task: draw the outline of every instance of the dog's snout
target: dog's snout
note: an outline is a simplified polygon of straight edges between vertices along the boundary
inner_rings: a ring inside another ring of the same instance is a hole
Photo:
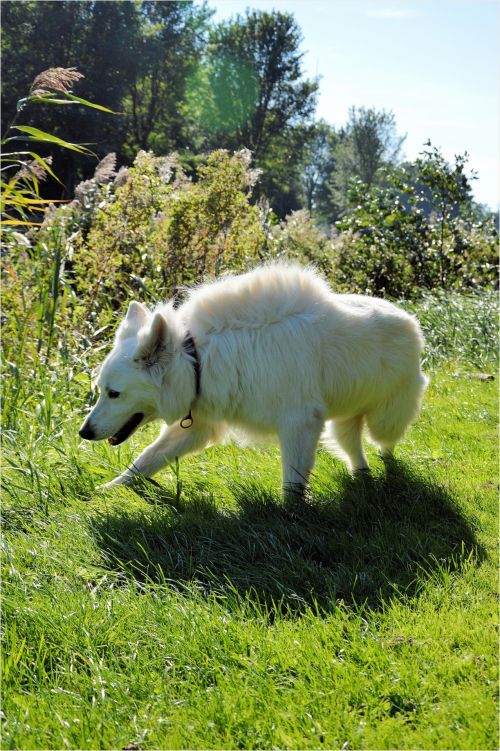
[[[79,433],[80,437],[87,440],[92,440],[95,438],[95,434],[93,429],[86,423],[84,423],[84,425],[80,428]]]

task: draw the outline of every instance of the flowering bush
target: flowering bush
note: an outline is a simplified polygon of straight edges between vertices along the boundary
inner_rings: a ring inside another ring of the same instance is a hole
[[[91,307],[102,305],[116,307],[133,291],[155,297],[172,295],[178,287],[210,278],[227,269],[241,270],[257,262],[265,240],[261,212],[248,201],[257,174],[250,167],[250,154],[245,150],[232,155],[225,151],[216,151],[209,156],[205,165],[199,168],[197,182],[190,180],[179,165],[177,156],[157,157],[141,151],[131,168],[116,175],[108,156],[107,173],[100,164],[94,177],[78,186],[72,203],[52,213],[46,223],[45,230],[60,227],[66,238],[67,256],[75,286]]]
[[[271,256],[289,259],[303,264],[310,263],[321,269],[325,275],[330,276],[332,271],[332,248],[331,241],[314,223],[309,212],[305,210],[299,210],[287,216],[284,221],[271,227],[269,241],[269,252]]]
[[[256,264],[262,256],[266,239],[262,214],[258,207],[250,204],[250,195],[258,175],[257,171],[250,169],[250,151],[243,150],[231,156],[226,151],[218,150],[209,155],[206,165],[199,168],[196,183],[184,181],[157,216],[151,237],[151,245],[155,250],[164,288],[170,293],[179,286],[212,278],[227,270],[241,271]]]
[[[42,356],[48,362],[70,350],[76,356],[98,342],[101,336],[109,339],[108,329],[116,311],[123,311],[128,298],[153,302],[171,297],[184,286],[212,278],[226,270],[243,270],[254,265],[263,257],[266,240],[263,211],[249,202],[257,172],[251,169],[249,151],[211,153],[198,171],[196,182],[188,178],[175,155],[156,157],[150,153],[140,152],[131,168],[116,172],[114,155],[108,155],[98,166],[93,177],[76,187],[74,200],[62,206],[48,209],[41,228],[32,228],[28,234],[13,233],[4,249],[3,266],[4,320],[4,348],[7,354],[22,340],[33,363]]]
[[[497,253],[498,237],[491,218],[474,211],[462,182],[464,161],[457,158],[455,169],[445,168],[432,150],[422,162],[416,179],[403,170],[387,173],[385,185],[369,187],[359,181],[352,182],[350,193],[352,209],[336,226],[333,238],[332,281],[339,290],[359,291],[396,298],[414,298],[420,296],[423,290],[441,289],[466,291],[495,284],[498,277]]]

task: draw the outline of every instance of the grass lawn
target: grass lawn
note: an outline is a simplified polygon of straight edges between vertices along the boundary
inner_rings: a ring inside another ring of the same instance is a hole
[[[29,400],[16,400],[16,421],[6,426],[4,439],[3,582],[3,747],[7,749],[120,749],[132,743],[143,749],[212,748],[497,749],[497,527],[496,382],[474,378],[463,368],[451,368],[433,373],[422,415],[399,448],[397,464],[387,472],[371,450],[372,479],[352,480],[338,461],[320,450],[313,480],[311,504],[299,509],[284,508],[279,495],[279,454],[276,448],[241,449],[231,445],[210,450],[157,477],[162,487],[148,484],[140,494],[123,487],[98,495],[93,486],[121,470],[153,431],[147,429],[119,448],[79,443],[75,414],[56,421],[46,398],[33,419]]]

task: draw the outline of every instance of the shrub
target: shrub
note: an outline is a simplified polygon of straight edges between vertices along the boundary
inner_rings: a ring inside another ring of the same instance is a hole
[[[76,289],[92,305],[118,307],[133,289],[154,297],[172,295],[177,287],[210,278],[228,269],[240,270],[254,264],[262,254],[265,238],[261,211],[250,203],[250,194],[257,174],[250,167],[250,154],[246,150],[233,154],[220,150],[209,155],[205,164],[199,168],[196,183],[189,179],[179,165],[175,154],[165,157],[155,157],[150,153],[140,152],[131,168],[118,174],[112,183],[99,181],[95,177],[77,187],[75,201],[51,214],[45,229],[60,227],[67,239],[68,257]]]
[[[18,362],[21,355],[25,369],[40,376],[62,360],[70,374],[72,362],[91,367],[88,349],[94,350],[102,337],[107,342],[116,309],[123,310],[126,300],[131,297],[153,301],[171,296],[177,287],[211,278],[229,269],[242,270],[257,263],[262,256],[266,240],[263,210],[250,204],[250,194],[257,174],[251,169],[249,152],[243,151],[232,155],[223,150],[210,155],[199,170],[197,183],[189,180],[173,155],[160,158],[144,152],[139,153],[132,167],[116,174],[114,155],[109,155],[98,165],[94,177],[77,186],[73,202],[47,211],[42,227],[30,229],[29,236],[13,232],[4,247],[3,270],[3,342],[6,361]]]
[[[309,212],[305,210],[299,210],[289,215],[281,222],[271,227],[269,236],[268,249],[269,255],[274,258],[284,258],[302,263],[311,263],[318,267],[328,276],[331,271],[331,243],[328,238],[314,223]]]
[[[350,192],[351,212],[337,223],[333,241],[333,283],[337,288],[395,297],[417,297],[423,289],[469,290],[494,284],[498,277],[497,254],[498,237],[491,218],[482,216],[470,199],[468,184],[463,173],[466,158],[457,156],[454,168],[446,164],[436,149],[429,149],[410,169],[405,167],[386,172],[385,184],[369,187],[359,181],[352,182]]]
[[[250,151],[243,150],[232,155],[225,151],[219,150],[209,155],[206,165],[199,168],[196,183],[184,182],[158,216],[151,237],[151,243],[163,273],[163,285],[170,294],[177,286],[212,278],[227,270],[241,271],[254,265],[261,259],[266,239],[262,213],[258,207],[250,204],[251,191],[258,175],[257,171],[250,169]]]

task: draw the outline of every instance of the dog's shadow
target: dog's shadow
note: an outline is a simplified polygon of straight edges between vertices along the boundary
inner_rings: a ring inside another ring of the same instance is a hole
[[[364,603],[376,609],[395,597],[414,597],[428,577],[443,571],[458,570],[472,555],[477,562],[485,556],[471,524],[460,512],[452,497],[439,485],[419,478],[402,463],[393,463],[383,477],[354,479],[347,477],[316,493],[309,503],[290,507],[260,487],[233,487],[238,508],[230,511],[219,510],[202,488],[176,506],[157,502],[145,512],[109,512],[93,517],[93,530],[107,565],[141,581],[151,580],[182,589],[193,582],[202,592],[247,597],[270,614],[278,607],[291,613],[311,605],[329,612],[340,599],[349,604]],[[161,493],[153,487],[147,491],[150,500],[160,497]]]

